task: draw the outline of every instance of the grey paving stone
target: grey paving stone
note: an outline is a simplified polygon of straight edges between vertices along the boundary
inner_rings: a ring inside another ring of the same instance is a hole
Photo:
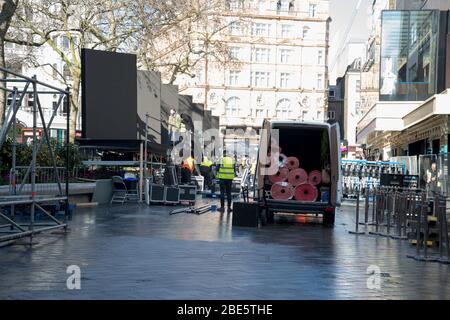
[[[231,227],[231,215],[215,213],[200,215],[177,214],[172,216],[168,214],[174,207],[141,206],[134,204],[110,208],[106,207],[78,209],[70,225],[70,231],[67,235],[43,234],[37,237],[39,244],[32,247],[17,245],[0,248],[0,299],[450,299],[450,266],[413,261],[405,256],[415,250],[407,242],[364,235],[360,236],[350,235],[347,231],[353,228],[354,206],[343,206],[334,228],[326,228],[316,224],[277,223],[259,229]],[[82,290],[67,290],[66,285],[67,276],[66,268],[71,265],[79,265],[82,275]],[[380,266],[382,274],[381,290],[367,289],[367,268],[371,265]]]

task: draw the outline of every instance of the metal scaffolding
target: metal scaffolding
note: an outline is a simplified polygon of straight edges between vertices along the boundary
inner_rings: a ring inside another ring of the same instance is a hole
[[[67,222],[69,214],[69,137],[70,115],[70,88],[63,90],[37,80],[36,75],[30,78],[9,70],[0,67],[5,77],[0,79],[0,90],[5,91],[11,96],[10,103],[6,102],[4,125],[0,129],[0,150],[5,143],[9,130],[12,129],[12,156],[9,188],[8,195],[0,196],[0,219],[6,220],[6,224],[0,225],[0,243],[11,241],[28,236],[32,245],[33,241],[33,236],[42,232],[57,229],[63,229],[67,232]],[[26,167],[18,167],[16,158],[17,146],[17,140],[16,119],[18,111],[22,108],[22,103],[26,95],[32,99],[32,105],[28,102],[28,106],[31,110],[33,116],[32,139],[32,158],[30,164]],[[65,164],[63,168],[57,166],[55,154],[50,142],[50,129],[58,110],[65,103],[66,117],[65,151],[66,155]],[[52,167],[44,169],[51,173],[52,180],[46,180],[46,188],[40,188],[44,182],[39,180],[39,173],[43,168],[37,167],[37,156],[44,143],[48,149]],[[50,118],[46,123],[39,96],[49,94],[59,96],[58,102],[52,106],[53,112]],[[64,221],[59,220],[50,212],[54,206],[60,211],[64,211]],[[35,222],[37,213],[41,213],[49,221],[44,223]],[[16,214],[18,209],[27,213],[18,222]],[[42,138],[38,139],[38,116],[42,126]],[[55,185],[58,188],[48,188],[48,184]],[[23,169],[19,175],[19,169]]]

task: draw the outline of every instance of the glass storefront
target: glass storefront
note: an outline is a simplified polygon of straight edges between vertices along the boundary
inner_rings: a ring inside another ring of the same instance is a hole
[[[437,59],[439,10],[423,10],[421,11],[382,11],[382,20],[381,58],[380,81],[380,101],[418,101],[425,100],[436,93],[437,85]]]

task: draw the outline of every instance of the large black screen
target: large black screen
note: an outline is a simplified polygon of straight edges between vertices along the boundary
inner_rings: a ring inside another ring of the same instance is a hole
[[[137,83],[136,56],[131,54],[115,53],[86,49],[82,49],[82,138],[91,139],[125,140],[126,139],[133,140],[137,139],[136,117],[137,115]]]

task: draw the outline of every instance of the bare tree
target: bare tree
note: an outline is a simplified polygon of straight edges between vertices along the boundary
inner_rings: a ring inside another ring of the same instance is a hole
[[[60,58],[65,66],[64,72],[54,70],[62,82],[72,87],[70,137],[74,139],[80,101],[81,63],[80,58],[81,48],[99,49],[109,51],[123,51],[137,54],[139,66],[149,70],[159,70],[166,81],[173,83],[180,74],[192,75],[195,66],[209,57],[220,63],[232,63],[227,45],[223,42],[217,40],[217,36],[232,23],[223,16],[224,1],[218,0],[99,0],[94,3],[90,0],[21,0],[6,38],[7,41],[34,48],[47,44]],[[37,58],[31,53],[27,55],[29,65],[54,68],[47,62]],[[18,36],[25,34],[25,38]]]
[[[163,79],[170,83],[174,82],[179,75],[194,76],[195,67],[207,59],[214,61],[223,65],[238,63],[232,60],[227,43],[219,40],[219,35],[233,23],[238,23],[240,19],[228,20],[224,14],[226,0],[180,0],[176,1],[150,0],[138,0],[133,7],[135,15],[142,24],[139,32],[134,35],[137,44],[136,49],[140,65],[149,70],[156,70],[161,72]]]
[[[1,7],[0,16],[0,67],[6,67],[5,54],[5,50],[4,46],[5,42],[5,37],[10,25],[10,23],[15,12],[18,4],[18,0],[15,1],[11,0],[0,0],[0,9]],[[2,90],[0,93],[0,127],[3,125],[6,99],[6,92]],[[4,79],[5,75],[3,72],[0,72],[0,77]]]
[[[10,28],[6,40],[7,41],[30,47],[39,47],[46,43],[60,58],[64,66],[62,72],[41,59],[37,59],[32,53],[27,55],[28,63],[34,66],[50,67],[63,83],[71,87],[70,116],[70,136],[72,141],[75,137],[76,127],[80,104],[81,68],[81,48],[96,48],[111,51],[118,51],[133,31],[129,23],[131,19],[127,10],[128,0],[104,0],[93,2],[89,0],[22,0]],[[25,39],[17,36],[26,33]]]

